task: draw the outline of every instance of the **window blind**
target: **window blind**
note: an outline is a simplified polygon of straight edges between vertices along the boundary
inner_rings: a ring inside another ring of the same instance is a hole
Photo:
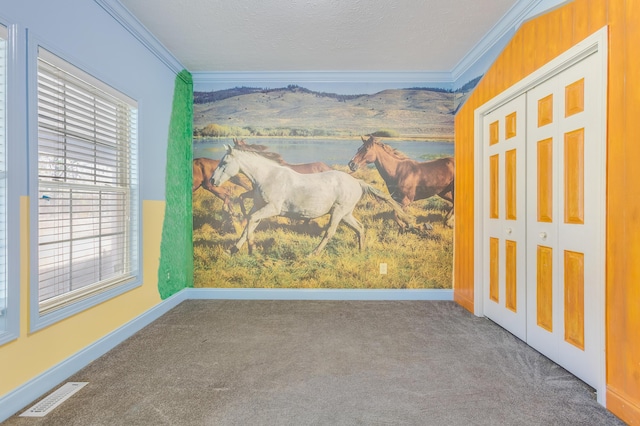
[[[0,25],[0,333],[6,330],[5,318],[8,301],[8,294],[6,274],[6,162],[5,158],[6,136],[6,104],[7,94],[6,90],[7,84],[7,28]]]
[[[54,310],[135,278],[137,272],[137,105],[129,98],[44,49],[40,48],[38,60],[38,190],[39,301],[41,314]]]

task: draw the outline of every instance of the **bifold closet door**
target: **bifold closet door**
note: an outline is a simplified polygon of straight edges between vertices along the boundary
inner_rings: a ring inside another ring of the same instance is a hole
[[[483,303],[485,315],[521,339],[526,340],[526,227],[525,185],[526,149],[526,99],[524,94],[484,116],[483,154],[484,170],[483,192],[488,195],[483,214],[483,223],[485,231],[483,245],[484,257],[483,280],[485,287],[483,293]]]
[[[527,273],[527,343],[590,384],[596,385],[600,358],[597,352],[597,334],[604,325],[595,322],[598,303],[603,304],[597,292],[601,278],[598,267],[603,261],[599,255],[601,224],[600,203],[604,202],[602,177],[598,165],[601,161],[602,131],[598,100],[602,82],[598,78],[598,65],[593,54],[527,92],[527,225],[526,229]]]

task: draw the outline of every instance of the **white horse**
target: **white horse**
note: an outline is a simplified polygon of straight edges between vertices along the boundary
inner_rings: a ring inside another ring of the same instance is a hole
[[[330,213],[329,224],[320,243],[312,253],[314,255],[322,251],[330,238],[335,234],[338,224],[342,221],[356,232],[360,251],[364,246],[364,227],[352,214],[355,207],[364,194],[369,194],[389,204],[397,214],[411,222],[410,218],[390,196],[342,171],[332,170],[314,174],[301,174],[253,152],[227,146],[227,151],[210,179],[214,186],[219,186],[239,173],[245,174],[264,202],[254,205],[249,215],[247,223],[232,252],[238,252],[247,241],[251,255],[254,243],[254,231],[262,219],[278,215],[296,219],[312,219]]]

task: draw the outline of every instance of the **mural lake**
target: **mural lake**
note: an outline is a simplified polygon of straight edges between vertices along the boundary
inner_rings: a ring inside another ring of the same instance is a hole
[[[326,138],[322,139],[306,138],[262,138],[246,138],[246,142],[250,144],[261,144],[267,146],[269,150],[279,153],[287,163],[304,163],[318,161],[331,165],[337,165],[346,166],[348,162],[355,154],[357,150],[362,144],[361,138],[353,139],[334,139]],[[397,149],[413,159],[419,161],[425,161],[442,157],[454,156],[454,143],[445,141],[404,140],[394,139],[380,139],[385,143]],[[224,145],[233,145],[232,138],[198,138],[193,141],[193,158],[204,157],[215,159],[220,159],[224,154],[225,150]]]

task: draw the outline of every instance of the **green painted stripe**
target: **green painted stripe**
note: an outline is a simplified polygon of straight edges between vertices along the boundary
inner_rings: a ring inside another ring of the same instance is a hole
[[[167,150],[167,156],[165,192],[166,202],[161,244],[160,263],[158,274],[158,287],[161,298],[165,299],[185,288],[193,286],[193,254],[192,231],[192,192],[188,190],[191,186],[192,176],[192,136],[193,114],[193,83],[191,74],[184,70],[176,76]]]

